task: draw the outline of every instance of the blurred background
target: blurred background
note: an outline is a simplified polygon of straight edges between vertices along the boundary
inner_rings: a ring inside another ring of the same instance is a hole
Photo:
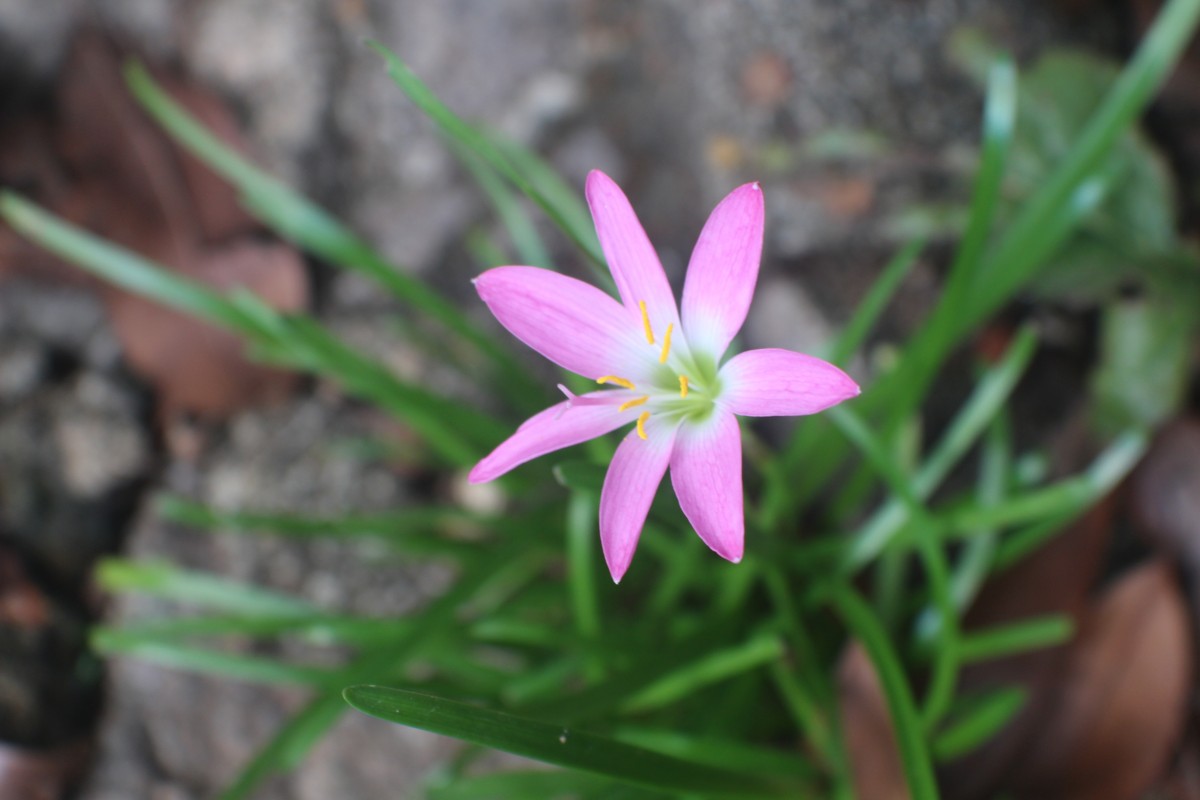
[[[126,58],[141,58],[180,102],[264,168],[331,209],[396,262],[445,290],[484,319],[468,280],[479,268],[468,242],[494,224],[482,197],[431,126],[389,80],[369,38],[393,48],[453,109],[545,155],[576,188],[591,168],[606,170],[627,191],[676,286],[707,211],[736,184],[759,179],[767,197],[767,252],[746,343],[813,351],[841,324],[896,248],[920,235],[931,242],[882,325],[881,338],[902,338],[928,311],[965,209],[982,115],[979,54],[1007,50],[1024,66],[1052,47],[1084,47],[1105,58],[1124,59],[1158,4],[1147,0],[455,0],[0,0],[0,183],[119,243],[218,287],[249,286],[281,309],[310,309],[351,342],[432,387],[469,394],[475,390],[404,340],[392,301],[364,278],[308,260],[268,234],[238,206],[234,193],[168,141],[129,98],[120,73]],[[357,545],[203,536],[162,521],[147,506],[151,490],[164,487],[217,507],[334,513],[399,508],[410,497],[446,496],[485,509],[497,498],[404,456],[413,439],[402,427],[327,385],[247,363],[236,340],[82,277],[0,227],[0,798],[59,798],[74,784],[86,800],[210,798],[301,701],[303,693],[196,676],[124,657],[104,664],[85,645],[89,623],[154,613],[155,599],[107,600],[91,578],[97,560],[114,552],[156,558],[296,592],[317,603],[378,614],[410,611],[447,580],[438,570],[374,566]],[[318,799],[391,797],[452,751],[447,741],[352,714],[291,775],[273,779],[257,797]],[[1070,462],[1080,426],[1074,403],[1096,354],[1096,299],[1068,275],[1040,295],[1049,352],[1039,358],[1024,431]],[[1198,97],[1190,63],[1156,110],[1157,144],[1170,155],[1180,220],[1193,223],[1190,170]],[[582,274],[579,255],[547,230],[559,268]],[[947,375],[946,407],[962,398],[967,378]]]

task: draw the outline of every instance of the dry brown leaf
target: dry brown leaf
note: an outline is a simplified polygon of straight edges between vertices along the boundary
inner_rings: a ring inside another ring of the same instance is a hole
[[[1192,643],[1185,603],[1168,564],[1156,559],[1130,571],[1101,595],[1088,615],[1057,683],[1053,707],[1038,735],[1031,742],[1010,785],[1018,796],[1054,798],[1061,800],[1124,800],[1135,797],[1159,776],[1179,740],[1188,708],[1187,698],[1192,677]]]
[[[79,35],[62,70],[57,96],[56,150],[77,181],[87,187],[88,202],[76,201],[80,207],[69,217],[105,237],[169,263],[181,263],[197,236],[196,214],[189,204],[172,144],[139,109],[125,85],[120,72],[120,57],[111,45],[96,34]],[[156,249],[145,247],[150,238]]]
[[[203,416],[221,416],[243,407],[281,399],[293,387],[296,374],[248,362],[243,343],[235,336],[203,322],[127,293],[111,292],[106,298],[115,330],[134,369],[154,386],[159,394],[160,409],[166,416],[183,411]],[[276,309],[299,310],[307,306],[308,294],[303,264],[294,249],[278,243],[243,241],[199,255],[187,271],[191,277],[216,288],[227,289],[239,286],[250,290]]]
[[[840,657],[837,671],[838,683],[839,710],[845,745],[850,759],[855,796],[861,800],[907,800],[909,795],[893,728],[882,689],[873,665],[861,644],[855,641],[848,644]]]
[[[277,309],[302,310],[309,303],[305,271],[298,253],[285,245],[263,243],[256,238],[257,224],[239,205],[235,190],[169,140],[135,103],[120,74],[121,55],[103,37],[87,34],[78,38],[62,72],[55,123],[34,122],[41,135],[20,134],[22,158],[0,159],[0,179],[22,187],[27,194],[74,223],[201,282],[218,288],[247,287]],[[235,336],[107,286],[103,288],[116,333],[134,370],[156,387],[163,416],[183,411],[214,417],[283,395],[294,383],[293,376],[249,362]],[[158,75],[165,88],[221,138],[238,150],[245,149],[233,116],[215,96],[192,84]],[[57,262],[0,228],[0,275],[28,262],[50,279],[85,274],[70,267],[52,268]]]
[[[243,207],[233,186],[188,152],[176,150],[182,177],[194,208],[201,235],[206,241],[218,242],[260,230],[260,224]],[[156,79],[172,97],[198,119],[201,125],[233,150],[245,154],[249,149],[236,121],[226,104],[213,94],[200,86],[162,75],[156,75]]]
[[[1098,579],[1111,536],[1113,502],[1107,501],[1096,506],[1036,552],[988,581],[966,617],[966,629],[981,629],[1054,613],[1080,618],[1086,608],[1088,593]],[[938,769],[948,799],[971,800],[992,796],[998,784],[1019,767],[1022,748],[1039,737],[1055,693],[1055,681],[1067,664],[1068,646],[1060,646],[970,665],[961,670],[958,690],[962,693],[975,693],[1006,687],[1021,686],[1030,693],[1025,706],[998,734],[978,749]]]
[[[750,57],[743,65],[740,76],[742,94],[748,104],[765,108],[779,107],[787,101],[794,81],[793,71],[787,60],[779,53],[764,49]]]
[[[1131,479],[1131,499],[1133,514],[1140,531],[1171,556],[1180,559],[1193,574],[1200,568],[1200,421],[1193,419],[1179,419],[1165,427],[1156,438],[1151,448]]]

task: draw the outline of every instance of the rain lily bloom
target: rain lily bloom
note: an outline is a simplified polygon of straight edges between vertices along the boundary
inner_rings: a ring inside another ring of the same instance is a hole
[[[474,281],[479,294],[500,323],[518,339],[558,365],[604,387],[578,396],[560,386],[567,399],[530,418],[470,472],[471,483],[487,482],[536,457],[628,426],[632,427],[618,447],[604,481],[599,506],[599,531],[606,564],[618,583],[629,566],[652,501],[667,468],[682,511],[700,538],[721,557],[736,563],[743,557],[744,531],[741,438],[736,416],[786,416],[812,414],[859,394],[859,387],[837,367],[814,357],[782,349],[751,349],[722,362],[723,354],[745,321],[757,279],[763,239],[764,205],[758,183],[739,186],[713,210],[698,239],[688,266],[680,310],[657,255],[625,195],[609,177],[595,170],[587,178],[586,195],[600,242],[621,301],[586,283],[549,270],[525,266],[505,266],[486,271]]]

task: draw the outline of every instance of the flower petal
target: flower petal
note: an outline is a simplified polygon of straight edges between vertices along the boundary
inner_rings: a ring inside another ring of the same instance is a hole
[[[501,324],[524,343],[563,368],[592,379],[611,374],[617,374],[628,365],[646,361],[637,338],[638,329],[630,324],[627,313],[613,298],[591,285],[546,269],[522,266],[505,266],[483,272],[474,282],[481,297]]]
[[[608,470],[602,489],[599,510],[599,530],[604,557],[614,581],[619,583],[630,564],[652,501],[669,463],[678,425],[658,422],[652,416],[645,426],[647,437],[644,441],[631,431],[619,445]]]
[[[701,232],[689,262],[682,298],[682,323],[688,340],[694,351],[708,352],[718,361],[744,322],[751,302],[757,279],[763,243],[764,205],[760,184],[752,183],[737,188],[716,206]]]
[[[739,426],[734,415],[717,408],[711,418],[703,423],[681,425],[676,439],[670,462],[672,484],[684,514],[701,539],[717,554],[736,564],[743,557],[744,537],[741,442]]]
[[[788,416],[812,414],[858,395],[861,391],[857,384],[839,368],[820,359],[793,351],[773,348],[744,351],[732,358],[719,370],[722,387],[721,403],[735,414],[746,416]]]
[[[565,401],[539,412],[521,425],[517,431],[477,464],[469,474],[469,482],[474,483],[487,482],[538,456],[600,436],[636,419],[636,414],[618,413],[616,403],[619,398],[613,398],[613,403],[571,405],[571,401]],[[581,396],[583,399],[606,398],[623,393],[608,391],[598,391]]]
[[[679,318],[675,299],[658,256],[626,196],[613,180],[599,170],[593,170],[587,177],[585,193],[602,248],[618,289],[622,302],[641,328],[641,313],[639,303],[644,301],[656,337],[661,336],[669,323],[679,327]]]

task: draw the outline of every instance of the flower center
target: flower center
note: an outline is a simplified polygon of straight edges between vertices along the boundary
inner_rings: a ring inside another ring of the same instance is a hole
[[[644,440],[648,438],[645,425],[653,413],[676,417],[699,420],[710,415],[719,388],[715,364],[700,363],[693,354],[676,349],[672,360],[672,336],[675,323],[668,323],[659,346],[645,301],[639,301],[643,330],[647,344],[658,349],[658,362],[661,366],[648,381],[650,385],[639,390],[632,380],[616,375],[605,375],[597,379],[598,385],[611,384],[634,393],[633,397],[621,403],[617,409],[618,413],[644,406],[637,418],[637,435]]]

